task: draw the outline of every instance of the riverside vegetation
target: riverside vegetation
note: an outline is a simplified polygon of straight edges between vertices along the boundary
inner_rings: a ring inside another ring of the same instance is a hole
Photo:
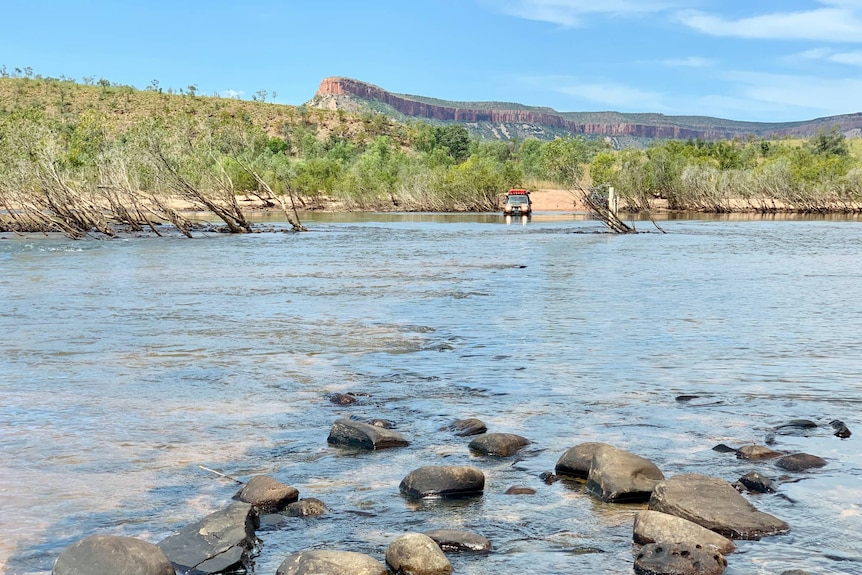
[[[196,226],[178,206],[213,212],[224,224],[219,228],[236,234],[253,231],[243,205],[250,202],[283,210],[294,230],[303,230],[297,211],[335,206],[345,210],[451,211],[495,211],[506,188],[563,187],[574,191],[613,185],[626,210],[637,211],[653,209],[659,202],[671,210],[732,211],[860,212],[862,204],[862,147],[834,129],[807,140],[666,141],[644,149],[612,150],[606,142],[581,137],[515,141],[479,141],[471,139],[463,126],[396,122],[376,113],[357,114],[267,103],[268,92],[261,90],[249,101],[200,95],[194,84],[180,90],[163,90],[155,79],[145,91],[99,79],[42,78],[29,69],[10,71],[0,66],[0,232],[57,231],[76,238],[91,234],[115,235],[119,229],[160,233],[165,222],[190,237]]]

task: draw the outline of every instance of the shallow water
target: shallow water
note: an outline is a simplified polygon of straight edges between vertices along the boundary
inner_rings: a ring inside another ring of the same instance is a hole
[[[527,225],[507,225],[498,215],[316,215],[305,218],[310,233],[79,241],[40,236],[0,238],[0,448],[0,568],[11,574],[48,573],[61,548],[92,534],[130,534],[153,542],[227,504],[238,486],[200,469],[201,465],[244,479],[263,472],[324,501],[332,511],[319,519],[266,518],[255,573],[272,574],[287,554],[310,547],[361,551],[381,558],[389,542],[406,531],[461,527],[482,533],[494,542],[488,557],[451,556],[457,574],[544,572],[632,573],[631,516],[642,505],[608,505],[588,497],[579,484],[540,481],[566,449],[582,441],[603,440],[655,461],[666,475],[697,471],[733,481],[753,468],[773,477],[783,475],[768,463],[750,464],[710,450],[716,444],[762,443],[771,428],[792,419],[843,420],[855,434],[841,441],[827,427],[814,437],[777,436],[775,449],[810,452],[828,459],[828,466],[782,484],[779,494],[749,497],[757,506],[791,524],[791,534],[741,544],[729,557],[728,574],[775,573],[798,567],[814,573],[862,573],[862,416],[862,223],[858,220],[674,220],[660,223],[669,234],[606,235],[596,223],[573,217],[536,215]],[[430,464],[475,464],[487,474],[486,494],[477,500],[413,504],[399,497],[398,483],[410,470]],[[334,419],[350,416],[390,419],[412,444],[407,448],[357,454],[327,446],[326,437]],[[456,418],[482,418],[492,431],[520,433],[534,442],[517,457],[498,460],[473,457],[464,440],[442,429]],[[366,393],[352,406],[332,405],[326,395],[336,392]],[[536,488],[534,496],[505,496],[512,484]],[[700,397],[677,402],[682,393]]]

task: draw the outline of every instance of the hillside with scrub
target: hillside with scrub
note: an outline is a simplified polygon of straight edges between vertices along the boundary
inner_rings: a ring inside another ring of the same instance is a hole
[[[511,187],[581,189],[614,186],[628,210],[650,210],[660,204],[674,210],[729,211],[859,211],[862,204],[862,164],[858,140],[848,140],[838,129],[824,130],[808,140],[754,139],[717,141],[665,140],[644,149],[613,149],[606,139],[571,138],[477,141],[461,124],[435,125],[417,121],[399,122],[374,112],[357,113],[269,103],[263,91],[251,101],[200,95],[194,85],[182,90],[163,90],[155,82],[143,90],[92,79],[45,78],[27,73],[0,77],[0,231],[59,231],[75,238],[96,232],[111,235],[120,227],[157,232],[167,222],[190,236],[194,226],[177,204],[212,212],[224,223],[223,230],[239,233],[252,230],[246,214],[250,205],[283,210],[295,229],[302,229],[299,213],[312,209],[427,211],[497,211],[503,193]]]

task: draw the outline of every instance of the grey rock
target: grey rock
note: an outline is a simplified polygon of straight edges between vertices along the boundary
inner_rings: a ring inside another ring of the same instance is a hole
[[[247,572],[249,568],[250,553],[256,543],[255,530],[259,525],[259,516],[250,503],[236,502],[225,509],[209,515],[200,521],[189,525],[160,542],[158,546],[175,566],[182,571],[196,570],[204,573]]]
[[[53,575],[175,575],[175,569],[162,551],[156,545],[137,539],[129,537],[96,535],[83,539],[64,549],[57,558],[52,571]]]
[[[560,458],[556,464],[555,468],[555,472],[560,475],[575,477],[586,479],[588,477],[594,454],[596,450],[604,446],[613,447],[606,443],[596,442],[586,442],[577,445],[567,450]]]
[[[437,529],[423,532],[423,534],[433,539],[444,552],[460,552],[489,553],[492,547],[490,541],[486,538],[478,534],[467,531],[446,529]]]
[[[380,561],[368,555],[347,551],[323,550],[307,550],[292,554],[283,561],[276,571],[276,575],[388,575],[388,570]]]
[[[657,483],[664,480],[664,476],[657,466],[649,460],[620,449],[610,446],[602,446],[595,450],[587,482],[587,490],[607,502],[630,502],[647,501]]]
[[[636,512],[633,529],[633,540],[639,544],[656,543],[660,542],[683,543],[691,545],[699,545],[705,549],[714,549],[725,555],[733,552],[737,548],[733,541],[721,535],[685,519],[656,511],[645,510]]]
[[[283,484],[269,476],[260,475],[253,477],[232,497],[236,500],[246,502],[265,512],[272,512],[281,510],[289,504],[298,500],[299,493],[297,489]]]
[[[294,517],[312,517],[322,515],[327,511],[327,507],[321,500],[314,498],[306,498],[289,504],[286,509],[287,515]]]
[[[827,463],[825,459],[806,453],[797,453],[783,457],[776,462],[777,466],[786,470],[796,472],[808,470],[808,469],[824,467]]]
[[[451,564],[436,542],[428,536],[420,533],[409,533],[398,538],[388,546],[385,556],[386,563],[394,573],[406,575],[448,575],[452,573],[452,568]]]
[[[721,575],[726,571],[727,561],[718,551],[704,549],[697,545],[690,545],[682,543],[652,543],[644,546],[637,555],[634,564],[634,572],[638,575]]]
[[[737,451],[737,458],[739,459],[757,461],[775,458],[784,454],[773,450],[765,446],[755,445],[747,445],[740,447]]]
[[[717,445],[712,448],[712,450],[721,453],[736,453],[737,449],[726,445],[722,443]]]
[[[469,418],[467,419],[457,420],[451,424],[450,429],[454,430],[456,435],[461,437],[477,435],[487,432],[487,427],[485,423],[476,418]]]
[[[332,427],[328,439],[329,444],[376,450],[397,447],[401,447],[409,445],[400,433],[377,426],[343,418],[336,421]]]
[[[469,449],[482,455],[491,456],[507,457],[516,453],[522,448],[530,444],[529,440],[519,435],[506,433],[487,433],[478,436],[469,443]]]
[[[410,472],[400,483],[400,492],[410,499],[417,499],[433,497],[448,498],[468,497],[481,495],[484,489],[485,477],[482,471],[472,466],[425,466]]]
[[[685,474],[675,476],[658,484],[653,491],[649,504],[649,509],[681,517],[732,539],[758,539],[763,536],[782,534],[789,532],[790,528],[787,523],[769,514],[759,511],[733,488],[730,483],[720,479],[698,474]]]
[[[738,483],[745,489],[750,492],[763,493],[775,493],[777,488],[776,484],[772,479],[757,472],[750,472],[739,478]]]
[[[809,572],[804,570],[798,569],[793,569],[791,570],[784,571],[780,574],[783,575],[813,575]]]

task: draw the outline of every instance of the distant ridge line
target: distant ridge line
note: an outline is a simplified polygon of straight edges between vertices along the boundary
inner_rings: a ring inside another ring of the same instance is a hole
[[[649,115],[654,123],[631,121],[597,122],[580,122],[566,116],[577,116],[579,113],[561,113],[549,108],[535,108],[519,105],[517,109],[508,109],[506,103],[466,102],[433,104],[419,99],[423,97],[392,93],[377,86],[354,79],[341,77],[327,77],[322,80],[315,96],[315,100],[349,97],[363,101],[377,101],[408,117],[467,124],[512,125],[526,125],[546,128],[575,135],[618,137],[630,137],[642,139],[692,139],[715,140],[749,136],[770,137],[804,137],[813,135],[819,130],[837,126],[844,132],[862,130],[862,113],[828,117],[802,122],[768,123],[723,121],[717,118]],[[608,113],[623,120],[630,116],[644,116],[636,114]],[[698,126],[679,125],[686,120],[699,122]],[[501,105],[501,108],[489,108],[488,105]]]

